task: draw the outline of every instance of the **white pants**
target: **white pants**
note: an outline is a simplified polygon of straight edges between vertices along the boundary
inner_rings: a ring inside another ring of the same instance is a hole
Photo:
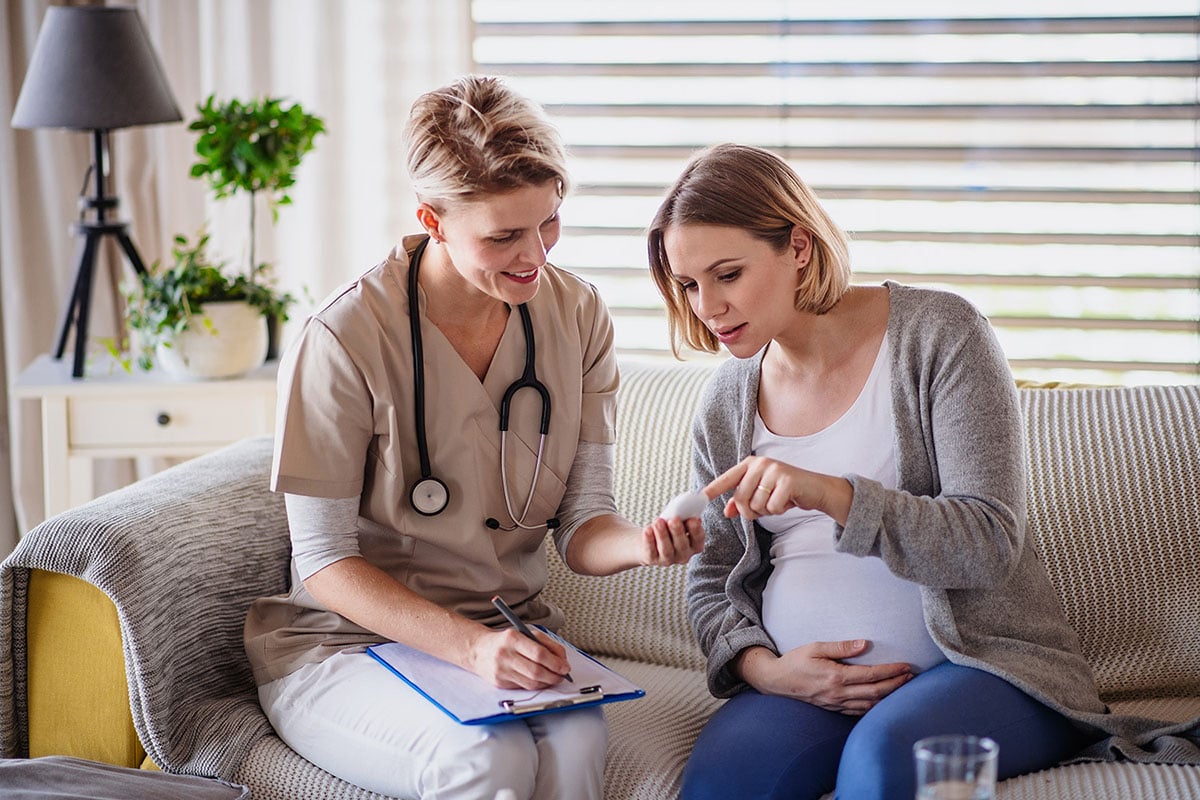
[[[495,725],[460,725],[364,652],[338,654],[259,688],[260,703],[280,738],[305,758],[343,780],[378,793],[413,800],[492,800],[500,790],[510,789],[519,800],[602,800],[607,728],[601,708],[568,710]]]

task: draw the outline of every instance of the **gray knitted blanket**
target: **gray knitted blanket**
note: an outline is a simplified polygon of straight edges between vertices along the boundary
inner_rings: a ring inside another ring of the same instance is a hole
[[[229,779],[250,747],[272,729],[260,708],[246,658],[231,660],[229,653],[243,654],[242,631],[246,610],[252,599],[286,590],[289,541],[281,499],[267,491],[270,439],[256,439],[233,445],[218,459],[206,455],[52,518],[31,530],[0,566],[0,757],[27,756],[26,659],[26,617],[30,570],[39,569],[80,577],[103,591],[115,603],[122,635],[134,726],[148,754],[164,771]],[[205,582],[194,579],[199,563],[204,563]],[[227,669],[211,670],[212,664],[227,664]]]

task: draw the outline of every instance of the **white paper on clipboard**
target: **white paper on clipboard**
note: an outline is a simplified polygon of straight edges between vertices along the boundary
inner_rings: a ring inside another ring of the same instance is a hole
[[[367,653],[455,720],[463,724],[490,724],[537,714],[638,698],[645,694],[644,690],[556,635],[565,648],[574,683],[565,681],[541,691],[498,689],[475,674],[414,648],[392,642],[370,646]]]

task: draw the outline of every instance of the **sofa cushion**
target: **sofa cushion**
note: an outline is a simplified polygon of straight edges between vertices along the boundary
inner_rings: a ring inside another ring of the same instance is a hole
[[[604,659],[608,665],[644,688],[647,694],[643,699],[604,706],[610,729],[610,740],[605,775],[605,797],[624,800],[677,797],[680,789],[680,775],[703,725],[724,701],[716,699],[708,692],[704,672],[622,659]]]
[[[1063,766],[1005,780],[997,785],[996,800],[1135,800],[1183,800],[1200,798],[1200,766],[1117,763],[1082,763]]]
[[[1109,700],[1109,706],[1113,713],[1141,717],[1173,723],[1183,723],[1200,719],[1200,695],[1186,696],[1158,697],[1151,698],[1116,700]]]
[[[232,781],[244,783],[252,788],[253,800],[295,800],[299,798],[320,798],[324,800],[396,800],[361,788],[337,778],[303,758],[274,734],[269,734],[256,742],[233,775]]]
[[[564,608],[567,621],[562,633],[579,647],[593,654],[621,657],[683,668],[703,669],[704,661],[692,633],[683,601],[685,566],[641,568],[606,577],[579,576],[566,569],[551,546],[550,575],[546,597]],[[622,361],[618,401],[614,491],[619,513],[639,525],[651,522],[674,495],[690,489],[691,424],[701,389],[713,370],[713,364],[648,365]]]
[[[1029,499],[1030,531],[1096,677],[1105,701],[1200,694],[1200,616],[1197,612],[1197,588],[1200,584],[1200,500],[1195,491],[1200,479],[1200,387],[1144,387],[1119,389],[1021,390],[1032,478]]]

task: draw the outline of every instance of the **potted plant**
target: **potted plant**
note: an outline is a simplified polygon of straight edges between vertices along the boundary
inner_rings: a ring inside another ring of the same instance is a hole
[[[193,243],[183,236],[175,236],[172,266],[165,268],[157,261],[125,290],[126,309],[125,320],[132,340],[130,354],[113,353],[129,368],[134,356],[140,368],[149,369],[156,363],[166,371],[181,377],[222,378],[243,374],[261,365],[267,357],[267,316],[284,319],[295,298],[289,293],[277,291],[258,273],[227,274],[224,262],[214,262],[208,254],[209,235],[202,231]]]
[[[191,175],[205,180],[218,199],[243,192],[249,195],[248,238],[248,273],[253,279],[270,271],[269,265],[257,262],[255,254],[256,232],[256,197],[265,197],[273,222],[278,220],[278,208],[292,203],[289,191],[295,182],[295,173],[305,155],[313,149],[315,137],[325,132],[324,119],[306,112],[299,103],[286,104],[283,99],[269,97],[248,101],[233,99],[218,103],[213,94],[197,106],[198,117],[187,127],[199,134],[195,146],[197,160],[191,167]],[[283,318],[269,318],[271,339],[269,355],[274,358],[277,323]]]

